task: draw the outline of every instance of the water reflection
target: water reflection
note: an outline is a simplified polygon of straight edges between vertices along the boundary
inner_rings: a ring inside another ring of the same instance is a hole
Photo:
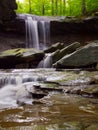
[[[89,130],[88,128],[93,126],[94,128],[94,130],[96,130],[96,129],[98,125],[98,105],[94,104],[93,104],[90,102],[96,100],[94,99],[86,98],[86,99],[79,96],[68,95],[62,94],[51,94],[51,95],[43,99],[41,99],[41,102],[43,102],[43,104],[27,105],[23,106],[24,107],[12,108],[0,110],[0,123],[1,127],[6,129],[7,130],[20,130],[24,129],[35,130]],[[51,102],[51,103],[48,102],[52,101]],[[46,101],[47,103],[47,104],[45,103]]]

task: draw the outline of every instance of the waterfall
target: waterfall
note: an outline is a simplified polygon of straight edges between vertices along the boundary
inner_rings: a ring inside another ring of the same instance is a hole
[[[26,22],[26,47],[29,48],[35,48],[39,49],[39,42],[38,29],[38,25],[37,27],[38,22],[37,21],[32,19],[33,18],[29,16],[29,18],[28,16],[25,22]]]
[[[46,48],[46,34],[45,21],[39,21],[39,31],[40,43],[42,49]]]
[[[16,73],[12,72],[13,73],[0,73],[0,109],[2,108],[11,107],[9,106],[17,107],[17,105],[19,105],[23,103],[30,104],[32,104],[33,99],[31,93],[29,92],[35,92],[34,89],[34,85],[39,85],[40,80],[41,81],[45,81],[46,79],[47,78],[38,74],[37,75],[33,73],[27,73],[29,72],[23,73],[19,73],[21,72]]]
[[[17,85],[29,82],[34,82],[39,81],[43,80],[42,81],[46,79],[35,75],[34,77],[34,75],[24,74],[26,75],[22,74],[24,75],[20,74],[17,76],[16,77],[13,73],[13,75],[8,76],[10,75],[4,75],[1,77],[0,78],[0,88],[1,88],[6,85]]]
[[[33,16],[34,17],[30,16],[27,16],[26,20],[25,18],[26,32],[26,48],[35,48],[40,49],[42,50],[46,48],[46,44],[50,42],[50,22],[45,20],[44,18],[44,20],[39,17],[40,18]]]
[[[52,66],[52,59],[51,54],[47,54],[45,58],[39,63],[38,68],[51,68]]]
[[[26,32],[26,48],[36,48],[42,50],[46,49],[47,48],[49,43],[50,43],[50,23],[49,19],[48,19],[45,17],[41,17],[33,15],[22,15],[24,14],[20,15],[19,16],[20,19],[24,19],[25,20]],[[49,55],[45,55],[47,56],[39,63],[38,68],[50,68],[52,64],[52,59],[50,53]]]
[[[47,21],[46,24],[46,28],[45,26],[46,30],[46,43],[49,44],[50,42],[50,21]]]
[[[47,45],[50,41],[50,22],[48,21],[39,21],[39,33],[40,41],[40,45],[42,49],[46,49],[47,47]],[[47,43],[47,44],[46,45],[46,43]]]

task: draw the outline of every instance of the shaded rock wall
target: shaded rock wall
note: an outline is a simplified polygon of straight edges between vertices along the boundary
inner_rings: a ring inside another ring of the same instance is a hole
[[[57,21],[58,20],[51,21],[51,30],[52,42],[54,41],[58,41],[58,39],[62,42],[66,43],[67,44],[77,41],[83,44],[88,41],[97,40],[98,40],[97,33],[98,35],[98,16],[94,17],[90,17],[82,19],[78,19],[74,18],[76,19],[71,18],[67,18],[60,21],[61,20]]]
[[[16,0],[0,0],[0,22],[1,22],[5,20],[10,20],[14,18],[15,18],[16,14],[15,14],[14,10],[17,9],[17,5],[15,1]]]
[[[64,20],[60,21],[61,20],[57,21],[51,21],[51,29],[52,33],[58,34],[75,33],[75,34],[82,33],[80,34],[85,33],[98,33],[98,16],[94,17],[90,17],[82,19],[74,18],[76,19],[71,18],[67,19],[69,18],[65,18]]]
[[[80,20],[81,19],[74,19],[74,21],[71,17],[70,19],[65,18],[64,20],[60,20],[60,19],[55,20],[55,17],[54,19],[50,19],[50,44],[47,46],[49,46],[57,42],[62,42],[66,45],[70,45],[68,44],[72,43],[76,41],[79,42],[83,45],[85,45],[85,41],[86,42],[94,40],[98,40],[98,16],[94,17],[91,17]],[[25,23],[24,19],[19,19],[19,17],[15,17],[17,18],[11,21],[5,21],[3,25],[3,26],[0,27],[0,50],[4,50],[14,48],[25,47],[26,38],[24,37],[26,36],[25,31]]]

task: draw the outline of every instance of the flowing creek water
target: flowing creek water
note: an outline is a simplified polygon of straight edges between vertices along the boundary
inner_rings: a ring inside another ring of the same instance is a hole
[[[0,73],[0,130],[54,130],[98,130],[98,98],[93,98],[85,96],[83,96],[75,94],[69,94],[65,93],[68,88],[82,87],[89,82],[92,77],[97,76],[98,76],[98,71],[92,72],[76,70],[71,70],[57,71],[54,69],[22,69],[16,70],[1,70]],[[40,99],[33,99],[29,92],[31,91],[34,92],[34,85],[37,86],[41,85],[40,86],[44,88],[61,88],[61,87],[65,88],[63,92],[57,91],[50,91],[47,95]],[[89,84],[88,87],[90,87]]]

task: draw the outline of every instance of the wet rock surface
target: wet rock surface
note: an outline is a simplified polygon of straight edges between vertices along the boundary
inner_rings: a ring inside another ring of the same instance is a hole
[[[22,83],[24,87],[22,87],[23,88],[25,87],[26,88],[25,91],[31,95],[33,96],[35,94],[34,98],[35,96],[37,99],[37,95],[40,99],[41,98],[48,95],[48,94],[52,92],[63,93],[76,94],[91,98],[98,98],[98,72],[96,71],[87,71],[75,70],[71,70],[55,71],[55,69],[39,69],[33,70],[31,69],[29,73],[25,75],[26,70],[15,70],[15,71],[12,76],[12,74],[8,72],[4,74],[0,80],[0,82],[1,86],[5,86],[7,84],[17,85],[17,79]],[[24,89],[22,90],[24,91]]]

